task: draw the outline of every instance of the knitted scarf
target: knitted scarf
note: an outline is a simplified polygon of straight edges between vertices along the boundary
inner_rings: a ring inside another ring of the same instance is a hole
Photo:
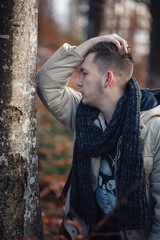
[[[120,158],[117,163],[116,178],[117,205],[115,211],[120,218],[120,222],[119,226],[120,230],[135,229],[141,229],[145,228],[148,209],[146,195],[144,165],[142,155],[142,146],[140,138],[140,111],[141,95],[139,87],[135,78],[132,77],[129,81],[127,87],[127,93],[122,96],[117,104],[117,106],[111,120],[107,126],[106,130],[104,132],[93,123],[99,114],[99,110],[85,105],[81,102],[78,107],[76,117],[76,136],[73,154],[73,162],[71,174],[71,184],[70,203],[72,211],[85,219],[85,223],[92,227],[96,222],[96,202],[93,190],[92,189],[92,184],[90,172],[90,157],[97,157],[105,155],[116,148],[119,137],[122,136],[121,151]]]

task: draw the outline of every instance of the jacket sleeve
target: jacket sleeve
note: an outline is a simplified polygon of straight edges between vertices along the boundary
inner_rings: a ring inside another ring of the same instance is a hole
[[[69,80],[72,74],[76,71],[79,66],[83,61],[83,58],[74,51],[74,47],[70,46],[70,45],[66,43],[57,50],[54,54],[43,66],[38,73],[37,92],[41,100],[44,104],[49,110],[61,123],[70,128],[74,130],[75,124],[75,120],[76,110],[79,103],[81,99],[81,94],[73,89],[67,86]]]
[[[160,239],[160,130],[159,132],[160,126],[160,117],[158,116],[152,119],[150,127],[151,135],[152,146],[153,160],[153,166],[150,178],[151,195],[153,202],[153,212],[151,222],[152,220],[152,225],[148,240],[155,240]]]

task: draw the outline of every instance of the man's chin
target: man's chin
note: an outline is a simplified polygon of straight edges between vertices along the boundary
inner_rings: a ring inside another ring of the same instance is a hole
[[[83,104],[87,106],[94,107],[94,105],[90,102],[86,100],[88,99],[83,98],[82,101]]]
[[[89,104],[87,100],[83,98],[82,101],[83,104],[88,106]]]

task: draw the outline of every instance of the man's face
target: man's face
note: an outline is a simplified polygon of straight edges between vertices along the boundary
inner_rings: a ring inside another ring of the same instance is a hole
[[[105,74],[101,74],[98,70],[97,66],[93,61],[95,53],[92,53],[88,55],[85,60],[80,67],[80,75],[76,83],[79,88],[80,88],[80,92],[82,93],[83,102],[86,106],[87,105],[94,107],[97,107],[99,104],[102,97],[104,93],[104,88],[105,90],[104,84]]]

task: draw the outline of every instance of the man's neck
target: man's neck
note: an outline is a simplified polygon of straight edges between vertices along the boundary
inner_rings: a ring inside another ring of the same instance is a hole
[[[115,104],[110,104],[107,108],[105,107],[103,108],[102,106],[101,109],[98,109],[101,111],[105,118],[108,124],[109,124],[109,123],[111,120],[117,105],[117,103],[113,103]]]
[[[119,92],[119,95],[118,93],[114,95],[114,93],[108,100],[107,98],[102,101],[98,108],[102,113],[104,116],[108,124],[110,122],[117,106],[117,104],[120,98],[123,96],[124,92]]]

